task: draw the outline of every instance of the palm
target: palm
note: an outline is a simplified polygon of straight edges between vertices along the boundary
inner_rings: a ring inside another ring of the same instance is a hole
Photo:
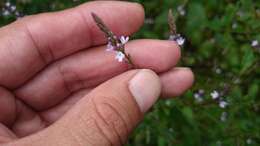
[[[39,110],[28,105],[18,96],[15,96],[15,92],[8,91],[2,89],[0,93],[2,95],[1,100],[1,111],[0,116],[1,114],[0,135],[1,133],[0,140],[2,142],[9,141],[9,138],[21,137],[26,136],[33,133],[43,129],[47,127],[54,122],[60,118],[66,111],[70,109],[73,104],[85,95],[88,91],[87,89],[83,89],[80,91],[75,92],[71,95],[66,97],[66,99],[60,101],[57,105],[49,106],[46,105],[46,108]]]

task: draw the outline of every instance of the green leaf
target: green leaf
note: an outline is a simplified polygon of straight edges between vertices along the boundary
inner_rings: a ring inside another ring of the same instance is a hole
[[[186,119],[190,122],[194,121],[193,120],[193,112],[191,108],[189,107],[184,107],[182,110],[182,112]]]
[[[246,47],[245,45],[244,50],[247,50],[243,52],[246,54],[244,54],[242,59],[241,66],[242,67],[240,73],[241,74],[242,74],[252,67],[252,66],[255,61],[255,56],[253,51],[252,49],[254,48]]]
[[[256,83],[251,85],[250,86],[248,92],[248,96],[252,99],[257,98],[258,95],[260,95],[260,86],[259,88],[260,85]]]

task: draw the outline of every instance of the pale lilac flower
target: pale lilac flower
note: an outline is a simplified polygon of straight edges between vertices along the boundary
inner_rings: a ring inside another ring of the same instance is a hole
[[[177,44],[180,46],[182,46],[184,44],[185,40],[185,39],[186,38],[180,37],[176,39]]]
[[[114,51],[115,49],[115,48],[111,43],[110,41],[107,45],[106,51]]]
[[[238,26],[238,25],[235,21],[232,25],[232,29],[236,29]]]
[[[199,103],[203,102],[204,98],[203,100],[203,97],[205,93],[206,92],[202,89],[200,89],[195,93],[194,94],[194,98],[197,103]]]
[[[258,40],[254,40],[251,42],[251,46],[254,47],[258,46],[259,44]]]
[[[200,98],[200,94],[196,93],[195,92],[194,97],[195,99]]]
[[[12,12],[15,12],[16,10],[16,6],[14,5],[13,4],[10,8],[11,13]]]
[[[215,70],[217,74],[221,74],[222,72],[223,71],[219,68],[218,68]]]
[[[122,62],[124,60],[125,56],[126,55],[121,52],[117,51],[116,54],[116,55],[115,59],[119,61],[120,62]]]
[[[2,13],[3,16],[8,16],[12,14],[8,11],[8,10],[4,10]]]
[[[226,108],[228,105],[229,104],[225,101],[221,101],[220,100],[219,105],[221,108]]]
[[[196,101],[196,102],[200,103],[203,102],[203,99],[201,95],[202,94],[196,93],[195,92],[194,97]]]
[[[118,39],[116,35],[115,36],[114,34],[113,39],[117,40]]]
[[[227,112],[222,112],[220,119],[223,123],[224,122],[227,120],[228,114]]]
[[[129,41],[129,37],[128,36],[124,37],[126,36],[121,36],[120,39],[121,43],[124,45]]]
[[[174,41],[175,41],[176,37],[176,35],[170,35],[169,38],[169,40]]]
[[[222,143],[219,139],[216,143],[216,146],[222,146]]]
[[[253,140],[250,138],[249,137],[246,141],[246,142],[248,145],[253,144]]]
[[[123,53],[121,49],[125,47],[123,46],[129,41],[129,37],[121,36],[118,43],[115,45],[112,44],[112,39],[116,39],[118,37],[114,36],[113,37],[115,38],[110,38],[109,36],[108,41],[108,42],[107,46],[106,51],[115,51],[116,53],[115,59],[120,62],[124,62],[122,61],[127,57],[126,54]]]
[[[11,5],[11,3],[9,1],[5,3],[6,8],[7,7],[10,7]]]
[[[24,15],[21,13],[17,11],[15,13],[16,18],[19,19],[23,17]]]
[[[179,46],[183,46],[185,42],[185,38],[184,38],[179,34],[175,35],[170,35],[169,40],[176,41]]]
[[[241,83],[241,79],[238,78],[234,80],[233,83],[236,84],[240,84]]]
[[[117,43],[116,46],[118,48],[119,48],[123,45],[121,43]]]
[[[7,1],[3,7],[1,11],[2,16],[15,16],[16,18],[17,19],[18,19],[23,16],[22,14],[17,11],[17,7],[9,1]]]
[[[214,98],[214,100],[218,98],[219,98],[220,95],[219,92],[218,92],[215,90],[211,93],[210,94],[213,100]]]
[[[198,93],[202,95],[200,96],[203,96],[205,92],[204,89],[199,89]]]
[[[177,7],[177,9],[180,15],[183,16],[187,13],[186,12],[183,5],[181,5]]]

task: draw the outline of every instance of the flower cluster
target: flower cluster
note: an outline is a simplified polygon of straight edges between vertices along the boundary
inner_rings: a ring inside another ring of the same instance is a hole
[[[215,89],[210,95],[211,95],[212,99],[216,100],[216,99],[220,97],[219,91],[218,93]]]
[[[177,7],[177,10],[181,16],[185,16],[186,12],[184,8],[184,5],[181,5]]]
[[[129,37],[121,36],[119,40],[120,40],[119,43],[118,43],[115,45],[113,45],[112,40],[111,38],[108,38],[108,42],[106,51],[115,51],[116,53],[116,57],[114,58],[120,62],[124,62],[123,61],[126,57],[125,53],[120,49],[124,48],[124,45],[129,41]],[[114,39],[117,39],[116,35],[115,37],[114,35]]]
[[[92,16],[94,20],[99,28],[106,36],[108,40],[108,42],[106,50],[116,52],[116,54],[115,59],[120,62],[126,61],[129,64],[133,66],[134,66],[129,53],[128,55],[125,50],[125,44],[129,41],[129,37],[127,36],[122,36],[118,38],[118,37],[114,35],[114,34],[105,24],[102,19],[95,14],[96,13],[91,13]],[[169,10],[168,21],[170,29],[170,35],[169,40],[174,41],[176,41],[179,46],[183,46],[185,42],[185,38],[184,38],[179,34],[178,34],[176,30],[176,26],[174,20],[172,12],[172,10]]]
[[[169,40],[174,41],[176,41],[179,46],[183,46],[185,42],[185,38],[184,38],[179,34],[175,34],[177,35],[170,35]]]
[[[224,109],[225,108],[229,105],[229,103],[223,99],[225,98],[222,97],[223,95],[224,94],[219,92],[215,90],[211,92],[210,95],[212,99],[218,103],[219,107]],[[197,103],[203,103],[204,101],[205,91],[203,89],[199,89],[198,91],[194,93],[194,98]]]
[[[201,90],[197,90],[199,91],[194,94],[194,99],[195,97],[196,102],[200,103],[203,102],[204,99],[203,98],[205,94],[205,91],[203,89],[199,89]]]
[[[18,12],[16,6],[14,4],[10,4],[12,3],[8,1],[6,2],[5,2],[3,7],[1,11],[1,15],[4,16],[10,16],[14,15],[17,19],[23,16],[22,15],[19,11]]]
[[[211,92],[211,94],[210,94],[213,100],[214,100],[218,101],[219,107],[224,108],[226,108],[228,106],[228,102],[224,100],[221,96],[221,93],[217,92],[219,91],[213,90],[215,91]]]
[[[168,22],[170,30],[170,33],[169,40],[177,42],[177,43],[179,46],[183,46],[185,42],[185,38],[180,35],[182,34],[178,34],[177,31],[176,26],[172,12],[172,10],[169,10],[168,18]]]
[[[129,37],[122,36],[118,38],[118,37],[114,35],[114,34],[105,24],[102,20],[102,19],[98,17],[95,13],[93,13],[91,14],[94,20],[101,31],[104,32],[108,40],[107,48],[106,49],[107,51],[111,51],[116,52],[116,54],[115,59],[120,62],[126,61],[129,64],[133,66],[135,66],[134,65],[131,59],[130,54],[127,54],[125,50],[125,46],[128,41],[129,41]]]

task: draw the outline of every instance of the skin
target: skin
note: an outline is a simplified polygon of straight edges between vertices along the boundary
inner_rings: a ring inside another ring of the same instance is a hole
[[[137,31],[142,26],[144,19],[144,10],[139,4],[124,2],[98,1],[84,4],[78,7],[59,12],[40,14],[26,17],[4,27],[0,28],[0,145],[10,145],[15,146],[28,145],[121,145],[126,141],[129,134],[145,115],[140,110],[124,85],[138,71],[129,68],[126,64],[117,62],[113,53],[105,52],[106,37],[96,26],[90,15],[91,11],[97,13],[117,35],[130,35]],[[174,42],[159,40],[151,40],[144,39],[130,41],[126,46],[126,50],[131,54],[132,59],[138,67],[150,69],[157,73],[160,78],[162,86],[162,98],[178,96],[191,87],[194,78],[190,69],[175,66],[180,58],[180,49]],[[104,121],[118,121],[118,119],[126,119],[120,120],[124,128],[117,127],[115,128],[107,127]],[[98,107],[103,102],[114,105],[115,109],[120,116],[110,116],[116,114],[105,106]],[[101,126],[92,125],[93,119]],[[106,94],[110,98],[103,98]],[[122,109],[127,107],[127,111]]]

